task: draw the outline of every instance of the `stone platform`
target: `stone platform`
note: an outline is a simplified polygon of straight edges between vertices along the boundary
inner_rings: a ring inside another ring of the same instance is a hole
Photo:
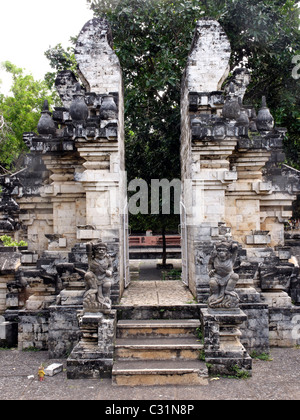
[[[152,281],[147,280],[143,281],[133,281],[125,291],[120,303],[121,306],[168,306],[183,305],[195,303],[193,296],[187,287],[180,281]]]

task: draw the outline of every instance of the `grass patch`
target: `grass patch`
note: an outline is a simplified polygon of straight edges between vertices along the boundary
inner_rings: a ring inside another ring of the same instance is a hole
[[[251,358],[265,361],[271,361],[273,360],[270,355],[271,354],[265,353],[258,353],[255,351],[254,351],[250,354]]]

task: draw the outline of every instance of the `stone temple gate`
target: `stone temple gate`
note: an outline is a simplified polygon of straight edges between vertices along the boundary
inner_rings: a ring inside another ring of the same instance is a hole
[[[1,248],[0,306],[1,328],[0,342],[23,349],[32,347],[49,351],[50,357],[68,357],[68,378],[114,376],[117,384],[140,384],[142,375],[150,384],[161,383],[159,377],[163,370],[171,383],[188,383],[200,383],[208,368],[211,373],[230,373],[239,369],[251,372],[251,353],[269,352],[270,346],[292,346],[300,343],[297,323],[300,318],[299,244],[291,238],[285,242],[284,223],[291,215],[291,207],[300,191],[300,173],[285,165],[282,146],[285,130],[276,126],[264,98],[257,114],[255,108],[242,104],[250,79],[250,73],[244,68],[235,69],[232,77],[228,79],[231,50],[229,40],[218,22],[208,19],[199,20],[182,81],[181,120],[181,150],[182,186],[181,207],[183,283],[188,286],[195,299],[194,303],[170,308],[124,307],[120,303],[124,290],[129,285],[127,189],[125,169],[123,84],[120,64],[112,46],[112,36],[108,21],[94,18],[84,26],[79,36],[75,52],[80,80],[70,71],[61,72],[56,79],[56,87],[63,105],[51,113],[46,102],[37,129],[38,133],[24,133],[24,140],[31,152],[26,156],[26,168],[17,174],[2,176],[0,180],[2,187],[0,231],[18,241],[27,240],[28,247]],[[149,359],[150,350],[160,354],[157,367],[138,371],[131,359]],[[134,346],[133,341],[118,347],[116,339],[137,341],[136,332],[153,344]],[[192,339],[196,328],[201,331],[202,344]],[[115,357],[126,360],[126,369],[114,364]],[[177,371],[166,364],[179,358],[180,367]],[[170,336],[189,341],[162,343]],[[207,361],[206,371],[199,360],[199,349]]]

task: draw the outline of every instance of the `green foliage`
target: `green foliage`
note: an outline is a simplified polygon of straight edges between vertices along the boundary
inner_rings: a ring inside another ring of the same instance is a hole
[[[246,103],[254,104],[258,108],[263,95],[267,96],[267,101],[277,125],[285,127],[289,130],[285,142],[285,150],[287,157],[287,163],[299,169],[300,133],[300,81],[292,78],[293,66],[293,57],[300,54],[299,10],[296,6],[297,2],[289,0],[281,1],[265,0],[261,1],[251,0],[228,1],[227,10],[220,22],[223,26],[230,39],[233,51],[232,58],[232,66],[237,65],[242,62],[251,70],[251,82],[245,97]]]
[[[218,19],[230,39],[232,49],[231,64],[232,68],[241,64],[250,70],[252,78],[245,100],[258,107],[264,94],[278,125],[287,126],[286,150],[288,163],[297,167],[300,147],[299,133],[300,115],[299,110],[300,82],[292,78],[292,58],[300,52],[299,12],[295,1],[253,0],[191,0],[183,2],[179,0],[86,0],[96,16],[106,16],[112,25],[115,51],[119,57],[124,74],[125,93],[126,139],[126,162],[129,181],[135,177],[147,180],[154,178],[165,178],[170,179],[180,177],[180,84],[195,28],[196,20],[208,16]],[[131,218],[130,223],[134,228],[153,227],[159,222],[166,226],[170,223],[176,224],[177,219],[173,216],[162,222],[162,218],[139,215]]]
[[[28,346],[30,347],[24,348],[21,350],[24,352],[37,352],[41,351],[41,350],[33,346]]]
[[[248,379],[251,375],[249,371],[239,368],[239,366],[238,365],[234,365],[232,368],[232,369],[234,373],[231,377],[231,375],[227,376],[227,377],[239,379]]]
[[[198,327],[196,330],[196,334],[198,339],[202,344],[204,343],[204,339],[203,332],[201,327]]]
[[[112,26],[114,41],[114,48],[120,60],[123,71],[125,90],[125,114],[126,168],[129,181],[135,178],[144,179],[150,185],[150,179],[171,179],[180,178],[180,94],[181,78],[194,32],[196,9],[199,13],[201,8],[193,1],[186,2],[126,0],[121,2],[116,2],[110,9],[109,2],[89,2],[96,15],[101,15],[104,9]],[[178,215],[130,215],[130,224],[133,231],[141,231],[149,229],[163,234],[167,231],[176,231],[180,222]]]
[[[2,115],[6,124],[5,130],[0,130],[0,164],[7,169],[12,170],[14,163],[20,154],[27,150],[26,146],[23,141],[23,132],[36,131],[37,125],[40,117],[40,113],[43,107],[44,100],[48,99],[50,105],[53,101],[53,96],[44,81],[35,81],[32,75],[24,75],[23,70],[7,61],[1,64],[5,70],[12,75],[13,81],[11,89],[11,95],[8,96],[0,95],[0,115]]]
[[[271,354],[265,353],[258,353],[255,351],[254,351],[250,354],[251,358],[265,361],[271,361],[273,360],[270,355]]]
[[[73,47],[69,47],[65,50],[60,43],[54,47],[50,47],[45,53],[45,55],[49,61],[51,68],[55,70],[52,72],[48,72],[45,76],[45,80],[48,85],[49,89],[53,88],[55,84],[55,80],[58,72],[66,70],[72,70],[76,76],[77,72],[77,65],[76,61]]]
[[[11,237],[7,235],[4,235],[0,237],[0,239],[5,247],[12,247],[16,246],[17,247],[21,246],[23,247],[28,246],[28,243],[22,240],[20,242],[14,241]]]
[[[182,274],[181,270],[174,269],[170,269],[172,270],[162,271],[162,277],[163,281],[168,280],[181,280],[181,276]]]
[[[199,352],[199,360],[203,361],[204,363],[205,361],[205,351],[202,349],[200,349]]]
[[[136,177],[149,181],[153,179],[167,179],[180,178],[179,146],[180,142],[180,82],[194,31],[196,10],[200,13],[200,8],[195,1],[182,3],[175,1],[157,1],[125,0],[116,4],[112,9],[106,12],[113,29],[115,50],[120,60],[123,71],[125,90],[126,144],[126,166],[129,181]],[[99,2],[90,2],[93,9],[98,16],[103,13],[103,2]],[[107,10],[107,1],[104,8]]]

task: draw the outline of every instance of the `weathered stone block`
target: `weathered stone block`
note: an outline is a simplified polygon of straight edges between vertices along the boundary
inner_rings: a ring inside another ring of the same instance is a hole
[[[52,364],[45,369],[45,375],[51,377],[57,374],[62,372],[63,370],[63,364],[59,363],[56,363]]]

